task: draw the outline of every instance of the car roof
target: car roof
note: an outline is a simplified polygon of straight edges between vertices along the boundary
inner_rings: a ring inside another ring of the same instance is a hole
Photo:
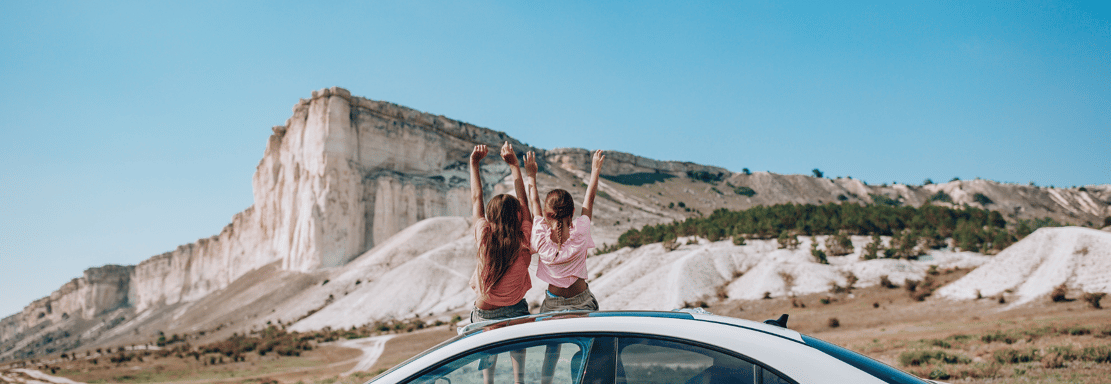
[[[707,335],[718,334],[727,330],[749,332],[756,339],[731,337],[720,340],[726,344],[770,338],[781,340],[785,343],[759,344],[773,350],[792,350],[796,353],[820,353],[815,349],[808,347],[801,334],[796,331],[774,325],[713,314],[697,308],[671,311],[572,311],[527,315],[515,318],[469,324],[458,329],[458,335],[413,357],[378,376],[374,381],[396,373],[402,377],[414,373],[421,368],[408,364],[426,356],[441,355],[433,359],[446,358],[467,348],[504,339],[515,339],[545,334],[564,334],[577,332],[594,333],[627,332],[646,335],[653,334],[686,337],[697,334]],[[702,336],[703,343],[709,340]],[[772,358],[766,354],[763,358]]]
[[[715,315],[700,309],[692,310],[684,310],[663,311],[572,311],[536,314],[509,319],[488,321],[471,324],[459,329],[459,338],[463,338],[477,334],[511,326],[522,324],[581,318],[612,318],[617,319],[626,318],[651,319],[655,318],[666,319],[683,319],[701,322],[725,325],[773,335],[800,343],[804,343],[799,332],[775,325],[725,316]]]

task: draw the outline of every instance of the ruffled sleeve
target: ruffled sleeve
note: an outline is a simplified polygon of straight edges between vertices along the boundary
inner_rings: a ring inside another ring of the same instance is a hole
[[[572,241],[577,241],[583,250],[591,248],[596,248],[592,238],[592,223],[589,217],[582,215],[575,219],[573,226],[573,232],[570,236]]]
[[[550,233],[550,230],[541,216],[535,216],[531,225],[530,238],[530,244],[532,252],[539,252],[546,233]]]

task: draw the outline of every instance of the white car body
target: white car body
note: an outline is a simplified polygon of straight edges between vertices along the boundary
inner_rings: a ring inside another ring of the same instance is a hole
[[[605,335],[609,337],[647,337],[712,347],[741,356],[796,383],[870,383],[883,384],[888,382],[807,344],[801,333],[774,325],[704,313],[662,312],[597,312],[593,313],[561,313],[529,316],[516,319],[515,324],[507,326],[505,321],[474,324],[460,331],[461,336],[444,343],[396,367],[371,381],[375,384],[406,383],[447,361],[481,350],[487,346],[517,340],[525,340],[547,335]]]

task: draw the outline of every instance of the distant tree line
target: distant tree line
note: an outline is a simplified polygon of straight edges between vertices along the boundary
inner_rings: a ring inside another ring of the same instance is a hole
[[[952,208],[927,204],[921,207],[899,206],[888,204],[863,205],[848,203],[816,205],[787,203],[770,206],[760,206],[738,211],[719,209],[707,216],[629,230],[619,237],[617,247],[633,247],[670,240],[683,236],[698,236],[714,241],[733,237],[735,243],[743,243],[743,238],[756,239],[779,239],[782,243],[784,237],[826,235],[855,235],[892,236],[888,251],[882,253],[887,257],[912,258],[930,248],[940,248],[946,245],[945,239],[952,238],[954,244],[962,250],[991,252],[1001,250],[1040,227],[1061,225],[1049,219],[1017,222],[1012,231],[1008,230],[1006,221],[999,212],[970,207]]]

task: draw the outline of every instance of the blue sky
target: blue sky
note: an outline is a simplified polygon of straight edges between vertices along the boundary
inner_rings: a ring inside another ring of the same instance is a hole
[[[360,96],[389,101],[501,131],[541,148],[578,147],[618,150],[657,159],[689,161],[732,169],[807,174],[817,167],[830,176],[850,176],[873,183],[982,178],[1015,183],[1063,186],[1111,183],[1111,10],[1106,2],[740,2],[689,4],[670,2],[452,2],[108,1],[0,1],[0,231],[0,317],[14,313],[95,265],[130,264],[219,232],[234,214],[252,205],[251,179],[273,125],[284,124],[297,100],[322,87],[341,86]]]

